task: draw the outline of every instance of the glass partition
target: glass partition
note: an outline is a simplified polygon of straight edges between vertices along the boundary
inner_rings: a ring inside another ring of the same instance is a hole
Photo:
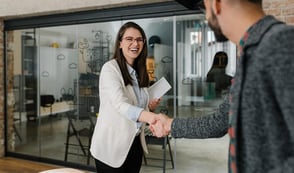
[[[15,30],[6,34],[13,38],[13,56],[11,60],[13,75],[13,113],[9,113],[9,123],[13,123],[13,133],[8,134],[9,141],[8,152],[15,153],[58,161],[64,164],[72,164],[89,166],[94,171],[94,162],[89,153],[88,147],[91,139],[91,135],[96,119],[96,115],[99,111],[99,73],[103,64],[111,58],[113,54],[114,41],[119,28],[125,21],[113,21],[115,22],[93,23],[19,30]],[[202,15],[187,15],[183,16],[175,16],[147,19],[132,20],[138,24],[146,31],[148,48],[148,71],[151,81],[155,82],[164,76],[173,87],[163,98],[156,112],[162,112],[171,117],[181,117],[179,118],[202,116],[213,112],[221,102],[229,86],[217,91],[218,84],[214,81],[207,81],[207,76],[214,61],[215,54],[220,51],[226,52],[228,56],[228,65],[224,65],[220,56],[218,67],[223,69],[222,72],[232,76],[234,74],[236,49],[232,43],[216,43],[213,34],[208,27]],[[181,152],[184,146],[194,146],[195,140],[174,139],[170,136],[162,139],[156,139],[150,138],[149,145],[151,154],[144,156],[144,161],[141,172],[159,171],[163,168],[171,172],[186,172],[185,167],[194,160]],[[220,168],[226,167],[226,163],[221,163]],[[167,159],[166,163],[161,159]]]

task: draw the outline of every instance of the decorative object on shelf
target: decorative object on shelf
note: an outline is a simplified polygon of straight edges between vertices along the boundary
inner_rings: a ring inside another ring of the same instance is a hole
[[[78,42],[78,48],[81,49],[88,49],[89,47],[89,43],[87,39],[82,39],[82,40]]]
[[[35,45],[35,41],[32,36],[25,36],[26,38],[25,37],[26,41],[25,39],[25,45],[30,46],[34,46]]]
[[[97,87],[98,89],[98,84],[99,76],[95,74],[89,73],[85,73],[87,74],[80,74],[80,77],[79,82],[80,86],[85,87]]]
[[[68,89],[67,93],[65,88],[61,88],[61,90],[60,90],[62,98],[59,100],[65,101],[69,101],[74,100],[74,92],[72,88],[68,88]]]
[[[103,37],[103,31],[99,30],[100,31],[92,31],[93,34],[94,32],[94,37],[96,40],[100,40],[101,38],[102,37]],[[102,38],[102,39],[103,39],[104,38]]]
[[[150,47],[153,48],[154,46],[154,44],[160,44],[161,42],[160,37],[155,35],[153,36],[151,36],[148,41]]]
[[[59,48],[59,44],[56,42],[55,42],[51,44],[51,47],[55,48]]]

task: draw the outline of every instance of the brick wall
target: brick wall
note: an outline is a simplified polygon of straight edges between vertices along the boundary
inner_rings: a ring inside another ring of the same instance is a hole
[[[7,124],[8,138],[8,147],[10,151],[14,150],[14,142],[15,136],[13,128],[13,104],[14,100],[13,93],[13,44],[13,35],[11,30],[7,36],[7,55],[7,64],[3,65],[4,55],[4,50],[3,25],[3,21],[0,21],[0,157],[2,157],[5,155],[4,144],[4,128],[5,124]],[[7,108],[8,122],[4,122],[4,94],[5,96],[4,89],[4,67],[7,67],[7,82],[7,101],[8,99]]]
[[[263,5],[264,9],[267,14],[270,14],[275,16],[281,20],[286,22],[286,23],[294,25],[294,0],[264,0]],[[4,85],[3,80],[4,82],[3,69],[4,66],[3,61],[4,57],[3,56],[3,44],[4,46],[3,39],[3,22],[4,21],[0,20],[0,157],[4,157],[4,101]],[[9,138],[8,144],[10,149],[13,149],[13,140],[14,138],[12,125],[13,121],[12,118],[14,117],[9,117],[8,134]],[[11,107],[12,97],[8,97],[8,103],[9,105],[8,110],[8,114],[12,116]],[[11,85],[12,79],[11,77],[8,81],[9,86],[8,88],[8,92],[12,92]],[[11,62],[13,58],[13,54],[10,50],[8,54],[10,61],[7,61]],[[13,64],[9,63],[7,67],[10,69],[11,73],[8,73],[8,76],[11,76],[12,70],[12,65]],[[8,94],[8,96],[9,96],[13,94]],[[11,39],[7,39],[10,40],[11,42]]]
[[[264,0],[263,3],[263,7],[266,13],[266,14],[270,14],[275,16],[279,19],[289,24],[294,25],[294,0]]]
[[[4,110],[4,89],[3,82],[0,82],[0,157],[4,156]],[[3,39],[3,22],[4,21],[0,20],[0,81],[3,81],[4,76],[3,73],[3,66],[4,68],[3,59],[3,46],[4,48]]]
[[[7,78],[7,82],[6,80],[7,88],[7,119],[8,121],[6,122],[7,126],[7,132],[8,142],[7,140],[8,150],[10,151],[14,151],[15,144],[15,132],[13,128],[14,118],[14,113],[13,108],[14,102],[13,83],[13,74],[14,70],[13,68],[14,56],[13,47],[14,37],[13,31],[9,31],[6,35],[6,41],[7,39],[6,47],[7,51],[6,52],[7,60],[5,65],[7,73],[6,72]]]

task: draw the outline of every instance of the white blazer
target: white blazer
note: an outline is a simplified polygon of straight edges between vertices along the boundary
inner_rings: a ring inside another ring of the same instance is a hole
[[[93,135],[90,150],[93,157],[99,160],[112,167],[116,168],[121,166],[124,162],[126,158],[138,130],[136,126],[136,122],[128,119],[126,115],[131,104],[132,105],[137,105],[137,101],[135,93],[131,85],[125,86],[124,83],[121,72],[116,60],[113,59],[104,64],[100,73],[99,86],[100,104],[99,113]],[[143,148],[145,152],[148,152],[146,146],[144,133],[141,133],[141,143]],[[148,110],[148,107],[149,97],[146,105],[145,110]],[[148,96],[147,88],[143,88],[146,93]],[[145,122],[142,127],[143,129],[145,126]]]

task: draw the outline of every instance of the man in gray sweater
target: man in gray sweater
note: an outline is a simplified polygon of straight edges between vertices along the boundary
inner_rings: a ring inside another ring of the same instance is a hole
[[[216,112],[210,115],[201,117],[182,119],[178,118],[172,119],[162,116],[159,119],[156,124],[151,125],[151,129],[156,136],[161,137],[169,133],[176,138],[205,138],[220,137],[228,133],[230,137],[229,158],[229,172],[236,173],[294,173],[294,71],[294,26],[287,25],[277,20],[272,16],[265,15],[262,9],[262,0],[205,0],[206,15],[209,25],[213,30],[218,41],[225,41],[227,37],[238,46],[237,70],[233,80],[229,95]]]

